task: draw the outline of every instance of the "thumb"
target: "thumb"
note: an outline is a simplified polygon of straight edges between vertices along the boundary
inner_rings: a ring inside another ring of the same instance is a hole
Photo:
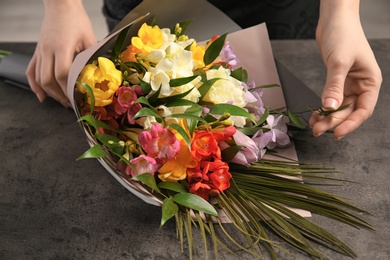
[[[327,76],[326,81],[322,95],[322,105],[324,109],[331,110],[335,110],[340,107],[343,101],[344,97],[344,86],[348,71],[345,66],[328,64],[327,69]]]

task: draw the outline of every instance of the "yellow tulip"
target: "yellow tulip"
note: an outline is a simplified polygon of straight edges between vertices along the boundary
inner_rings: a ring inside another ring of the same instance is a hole
[[[121,84],[122,82],[122,72],[116,69],[114,63],[110,60],[103,57],[99,57],[97,63],[95,62],[91,64],[86,65],[81,72],[78,81],[86,84],[90,86],[94,94],[95,100],[95,106],[105,106],[111,104],[113,96]],[[86,90],[81,85],[77,84],[77,88],[83,93],[86,93]],[[88,103],[90,104],[91,100],[88,97]]]

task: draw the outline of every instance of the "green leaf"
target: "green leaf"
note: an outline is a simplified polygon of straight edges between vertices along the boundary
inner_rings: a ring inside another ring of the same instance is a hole
[[[132,178],[143,183],[150,188],[155,191],[159,193],[161,193],[161,192],[156,183],[155,176],[150,173],[142,173],[144,174],[140,174]]]
[[[143,65],[137,62],[125,62],[124,64],[128,67],[134,68],[138,73],[142,74],[146,72],[147,70]]]
[[[253,119],[251,115],[245,110],[241,108],[234,105],[228,104],[217,104],[213,106],[212,106],[209,113],[212,114],[217,114],[222,115],[226,113],[228,113],[231,115],[236,116],[240,116],[245,117],[253,121]]]
[[[225,33],[213,42],[210,45],[206,50],[204,57],[204,62],[206,66],[210,64],[217,58],[221,51],[225,43],[225,38],[226,40],[227,33]]]
[[[202,107],[198,106],[194,106],[187,109],[186,108],[185,114],[190,114],[198,117],[201,118],[202,111]],[[191,136],[193,132],[198,124],[199,120],[198,118],[187,118],[186,120],[188,128],[190,134]],[[203,118],[202,118],[205,121],[201,121],[207,123]]]
[[[92,114],[93,110],[94,112],[95,103],[95,99],[93,91],[89,85],[82,82],[76,82],[76,83],[81,85],[87,92],[87,95],[90,99],[90,113]]]
[[[189,94],[193,89],[192,87],[191,89],[187,91],[180,94],[174,95],[175,96],[171,96],[164,98],[160,98],[155,101],[157,102],[154,102],[155,107],[156,106],[172,102],[176,100],[179,100],[183,98]]]
[[[100,144],[97,144],[95,145],[89,149],[76,159],[77,160],[85,159],[90,158],[99,158],[103,157],[107,155],[103,148],[102,148]]]
[[[220,80],[220,78],[214,78],[210,80],[206,80],[198,89],[199,92],[201,96],[199,99],[201,101],[207,93],[211,87],[216,81]]]
[[[200,121],[206,124],[208,123],[207,121],[202,118],[202,117],[190,114],[184,113],[182,114],[173,114],[169,117],[178,118],[183,118],[195,120]]]
[[[152,89],[150,83],[149,83],[145,81],[140,78],[138,78],[140,82],[140,83],[143,93],[148,94],[151,90]]]
[[[119,34],[117,38],[114,46],[112,52],[111,60],[116,60],[119,56],[123,48],[125,40],[126,40],[127,34],[131,26],[128,26],[128,27],[122,30]]]
[[[146,116],[150,116],[155,117],[155,118],[160,124],[163,120],[163,118],[155,112],[149,108],[144,107],[139,111],[138,111],[134,117],[134,118],[138,118]]]
[[[91,115],[86,115],[79,118],[78,121],[85,121],[87,122],[96,129],[101,128],[113,131],[117,131],[116,130],[107,124],[99,120],[98,120]]]
[[[191,143],[191,140],[187,133],[180,125],[176,124],[169,124],[169,128],[170,127],[174,129],[183,137],[186,142],[189,147]]]
[[[162,205],[162,216],[160,226],[161,227],[170,219],[176,215],[178,213],[179,209],[178,205],[173,202],[170,198],[165,198]]]
[[[166,181],[168,182],[161,182],[157,185],[160,189],[164,189],[173,191],[179,193],[188,193],[188,190],[181,184],[177,182],[172,182]]]
[[[248,76],[248,74],[246,70],[241,67],[231,72],[231,76],[236,79],[242,82],[247,82]]]
[[[280,87],[280,85],[278,84],[268,84],[264,85],[258,86],[250,90],[250,91],[254,91],[254,90],[262,88],[262,89],[269,88]]]
[[[192,81],[196,78],[198,77],[198,75],[195,75],[187,77],[172,79],[169,83],[170,87],[176,87],[184,85],[191,82]]]
[[[221,151],[221,154],[224,162],[229,163],[230,163],[238,152],[244,148],[244,146],[240,146],[235,145],[228,147]]]
[[[209,214],[214,216],[218,216],[218,214],[214,207],[208,202],[199,196],[190,193],[186,193],[184,194],[175,194],[173,198],[175,202],[186,207]]]
[[[251,127],[237,128],[237,130],[248,136],[252,136],[260,130],[262,129],[261,127],[257,126],[255,127]]]
[[[184,99],[177,99],[179,100],[174,100],[170,102],[165,104],[166,107],[176,107],[181,106],[179,107],[184,106],[196,106],[201,107],[200,105],[192,101]]]
[[[140,96],[136,101],[135,103],[139,103],[142,104],[147,105],[147,106],[152,108],[152,107],[149,102],[147,98],[144,96]]]
[[[287,112],[289,118],[294,124],[296,126],[299,128],[304,129],[305,127],[303,123],[301,121],[296,114],[292,113],[289,109]]]
[[[267,119],[270,113],[269,109],[267,108],[269,107],[267,107],[264,113],[260,119],[258,120],[256,124],[258,125],[262,125]]]
[[[106,146],[110,151],[119,156],[121,156],[125,153],[124,152],[125,147],[120,145],[119,146],[120,139],[114,136],[108,134],[104,134],[96,133],[95,136],[98,140]]]

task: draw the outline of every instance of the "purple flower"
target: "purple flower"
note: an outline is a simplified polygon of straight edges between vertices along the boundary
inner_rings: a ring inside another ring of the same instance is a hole
[[[237,65],[238,64],[238,60],[236,56],[233,52],[233,50],[228,41],[226,41],[225,44],[222,49],[220,54],[222,58],[222,60],[228,64],[229,66],[233,67]]]
[[[287,126],[283,121],[283,117],[284,116],[280,115],[276,117],[273,115],[269,115],[267,119],[267,125],[270,130],[265,132],[262,130],[258,131],[252,138],[260,149],[269,148],[267,149],[272,149],[276,147],[282,147],[287,146],[290,142],[290,138],[287,134]]]
[[[265,111],[265,107],[262,98],[263,93],[264,89],[262,88],[255,88],[256,86],[254,82],[253,81],[247,84],[244,84],[244,91],[246,92],[246,96],[245,97],[248,103],[247,102],[246,109],[247,107],[249,113],[253,113],[257,118],[259,118],[263,115]]]
[[[232,160],[231,162],[244,165],[249,167],[251,163],[256,162],[259,160],[259,153],[260,151],[256,143],[250,138],[246,135],[239,131],[236,131],[236,132],[233,136],[235,142],[237,146],[244,146],[244,148],[238,152]],[[220,146],[221,150],[226,148],[230,146],[228,144],[223,142],[224,143],[220,143]]]

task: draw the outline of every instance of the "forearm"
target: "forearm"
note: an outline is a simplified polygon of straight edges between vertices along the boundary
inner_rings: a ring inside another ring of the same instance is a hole
[[[82,0],[43,0],[44,7],[46,12],[49,12],[55,10],[67,10],[75,8],[80,9],[78,8],[84,9],[83,2]]]
[[[360,24],[360,17],[359,12],[360,0],[320,0],[320,13],[318,25],[317,30],[317,34],[321,32],[322,28],[330,25],[335,26],[342,26],[343,19],[348,19],[349,21],[354,20]]]

